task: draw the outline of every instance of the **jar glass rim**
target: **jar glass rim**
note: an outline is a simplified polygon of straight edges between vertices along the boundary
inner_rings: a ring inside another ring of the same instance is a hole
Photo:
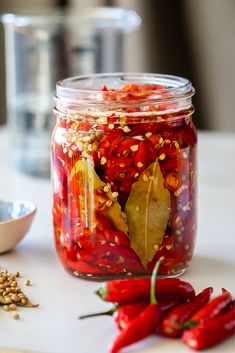
[[[111,102],[117,105],[130,104],[132,100],[122,100],[122,96],[127,94],[128,91],[120,89],[124,84],[144,85],[159,85],[164,87],[157,89],[150,90],[152,89],[140,90],[144,98],[138,99],[138,104],[146,104],[146,100],[150,104],[152,103],[170,101],[176,101],[190,98],[194,95],[195,91],[189,79],[178,76],[152,73],[98,73],[100,74],[95,74],[71,77],[58,81],[56,87],[56,93],[55,100],[58,101],[70,104],[79,105],[96,105],[103,104],[104,102],[103,96],[105,92],[102,86],[107,85],[108,89],[115,89],[114,94],[117,99]],[[132,95],[138,95],[140,92],[136,90],[131,90]],[[161,95],[164,91],[165,96]],[[132,101],[136,103],[136,99]]]
[[[54,25],[62,24],[70,26],[73,25],[89,25],[93,27],[101,27],[99,28],[114,27],[119,28],[125,31],[136,29],[141,25],[141,18],[135,11],[119,7],[107,7],[91,7],[85,10],[79,10],[79,12],[59,9],[55,10],[48,10],[36,9],[33,11],[23,13],[25,14],[15,13],[6,13],[0,16],[0,19],[4,25],[12,25],[18,27],[35,27],[45,25],[51,26]]]

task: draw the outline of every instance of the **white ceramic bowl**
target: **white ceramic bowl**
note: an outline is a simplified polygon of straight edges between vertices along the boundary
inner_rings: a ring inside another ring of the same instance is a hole
[[[0,201],[0,254],[10,250],[18,244],[29,230],[36,212],[36,208],[34,204],[30,201],[24,200],[12,201],[14,202],[6,201]]]

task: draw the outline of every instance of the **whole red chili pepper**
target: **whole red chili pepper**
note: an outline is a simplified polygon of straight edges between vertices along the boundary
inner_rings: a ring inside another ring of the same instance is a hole
[[[129,278],[125,279],[109,281],[104,284],[95,292],[99,297],[105,301],[118,303],[119,304],[123,304],[131,302],[144,300],[148,300],[149,296],[151,282],[150,278]],[[196,295],[192,285],[177,278],[163,278],[156,280],[157,292],[157,296],[158,298],[165,295],[174,295],[178,297],[185,298],[192,298]]]
[[[226,311],[231,304],[232,300],[232,297],[230,292],[223,288],[222,289],[222,294],[216,297],[211,301],[203,307],[192,316],[189,321],[186,322],[185,327],[189,328],[197,325],[208,320],[218,316],[226,312]]]
[[[163,316],[163,312],[160,307],[157,301],[155,293],[156,279],[158,269],[160,265],[160,261],[158,261],[154,269],[151,279],[150,300],[150,304],[136,317],[127,325],[126,329],[122,330],[115,340],[109,353],[116,353],[122,348],[138,341],[146,337],[154,332],[159,325],[161,321]]]
[[[231,310],[224,314],[218,317],[213,318],[200,324],[199,325],[188,330],[185,330],[182,337],[182,341],[189,347],[196,350],[200,350],[214,345],[224,340],[230,336],[235,333],[235,304],[233,301],[233,306]]]
[[[210,287],[205,289],[197,295],[190,301],[178,306],[170,311],[166,316],[162,322],[160,327],[160,331],[161,335],[171,338],[176,338],[181,336],[184,325],[186,321],[188,321],[197,310],[207,304],[210,298],[213,289],[214,288]]]

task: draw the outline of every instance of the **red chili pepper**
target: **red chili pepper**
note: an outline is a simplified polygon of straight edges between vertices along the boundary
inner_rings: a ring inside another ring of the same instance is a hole
[[[226,312],[232,301],[232,297],[230,292],[223,288],[222,289],[222,294],[214,298],[213,300],[203,307],[192,316],[188,322],[186,322],[185,327],[189,328],[197,325],[208,320],[218,316]]]
[[[114,302],[120,304],[148,299],[150,288],[151,282],[150,278],[128,278],[130,279],[115,280],[107,282],[100,287],[95,293],[102,299],[109,302]],[[158,289],[157,294],[158,298],[165,295],[174,295],[182,298],[191,298],[195,296],[195,292],[192,285],[177,278],[164,278],[156,280],[156,285]]]
[[[160,265],[160,261],[158,261],[154,269],[151,279],[150,300],[150,304],[137,316],[130,322],[124,330],[122,330],[115,340],[109,353],[117,353],[120,349],[138,341],[146,337],[155,332],[161,321],[163,316],[163,312],[160,307],[157,301],[155,293],[156,279],[158,269]]]
[[[115,311],[113,315],[116,326],[121,330],[126,329],[126,328],[131,321],[144,310],[145,310],[149,303],[145,302],[135,302],[137,303],[127,304],[125,305],[120,307]]]
[[[230,336],[235,333],[235,302],[233,302],[233,306],[231,310],[224,314],[218,317],[213,318],[200,324],[199,325],[188,330],[184,331],[182,338],[183,343],[189,347],[195,350],[200,350],[205,348],[210,347],[224,340]]]
[[[190,301],[178,306],[169,312],[162,322],[160,327],[160,331],[161,335],[171,338],[176,338],[181,336],[182,332],[185,322],[191,318],[194,313],[200,308],[204,306],[209,300],[213,289],[214,288],[210,287],[205,289]]]

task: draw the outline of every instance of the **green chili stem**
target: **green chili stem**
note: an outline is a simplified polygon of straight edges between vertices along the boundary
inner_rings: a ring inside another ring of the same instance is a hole
[[[115,311],[117,310],[118,306],[114,306],[114,307],[107,311],[103,312],[88,314],[79,316],[78,319],[82,319],[94,317],[98,316],[107,315],[112,316]]]
[[[155,294],[156,286],[156,280],[157,274],[161,263],[161,259],[160,261],[159,259],[155,265],[154,269],[152,273],[151,280],[150,299],[150,303],[153,304],[158,304],[158,302],[156,298],[156,292]]]

